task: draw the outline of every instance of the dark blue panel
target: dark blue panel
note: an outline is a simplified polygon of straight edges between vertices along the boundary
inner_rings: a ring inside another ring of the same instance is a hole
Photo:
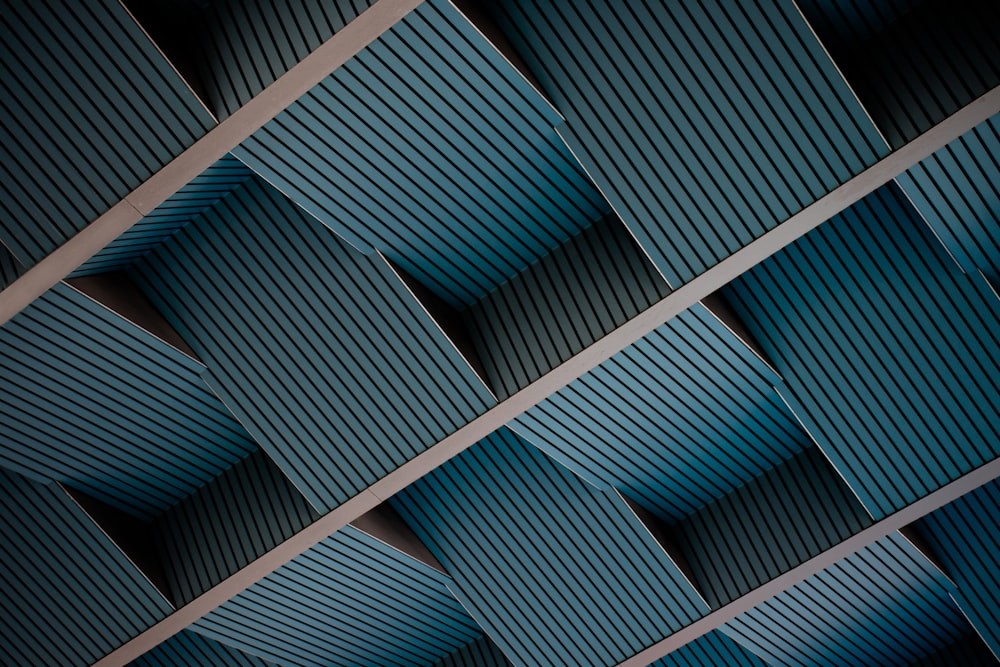
[[[362,256],[274,190],[253,178],[135,266],[136,280],[165,317],[209,368],[207,380],[271,457],[318,510],[330,510],[456,430],[495,402],[483,384],[381,258]]]
[[[171,606],[70,498],[54,484],[46,486],[0,469],[0,553],[4,565],[0,569],[0,655],[4,664],[23,666],[43,665],[72,667],[88,665],[170,613]]]
[[[255,449],[254,442],[199,377],[205,369],[192,359],[65,284],[58,285],[0,328],[0,464],[41,481],[58,480],[136,516],[149,517],[163,511]]]
[[[653,663],[651,667],[765,667],[766,663],[719,631],[713,631],[673,652],[667,656]]]
[[[663,518],[676,521],[782,461],[810,443],[772,388],[778,376],[699,303],[512,421],[511,427],[580,476],[601,488],[613,486]]]
[[[1000,285],[1000,115],[994,117],[955,140],[897,178],[897,182],[964,270],[970,272],[983,271],[995,285]]]
[[[917,549],[898,533],[894,533],[811,577],[724,625],[722,631],[770,664],[839,667],[846,665],[906,665],[950,643],[967,632],[967,624],[948,594],[954,587]]]
[[[1000,483],[994,481],[925,517],[920,523],[921,532],[946,571],[959,586],[954,595],[958,603],[995,655],[1000,655]]]
[[[201,636],[191,631],[182,631],[130,663],[130,667],[267,667],[277,663],[267,662],[257,657],[242,653],[229,647]]]
[[[466,645],[438,662],[434,663],[433,667],[513,667],[497,646],[484,636]]]
[[[0,5],[0,121],[0,238],[20,261],[30,267],[116,203],[201,136],[215,123],[118,1],[100,0],[82,3],[69,0],[18,2],[4,0]]]
[[[476,638],[481,632],[447,590],[448,577],[404,555],[349,525],[197,621],[191,630],[249,653],[280,663],[307,666],[367,667],[374,665],[421,667],[434,663]]]
[[[94,274],[125,268],[156,247],[248,178],[252,172],[236,158],[227,155],[199,175],[73,272],[70,277]]]
[[[449,2],[434,0],[424,3],[383,36],[245,142],[233,153],[355,246],[369,253],[374,247],[455,307],[472,303],[608,211],[607,206],[552,128],[560,119],[541,97]]]
[[[700,617],[708,608],[618,493],[594,489],[504,428],[405,489],[391,501],[453,578],[455,595],[514,664],[547,665],[614,665]]]
[[[511,0],[494,4],[499,22],[568,123],[559,132],[671,284],[675,288],[772,228],[887,153],[887,147],[790,0],[757,2],[716,1],[673,3],[538,2]]]
[[[1000,454],[1000,417],[995,406],[1000,390],[1000,303],[981,277],[962,275],[934,240],[905,197],[890,184],[734,281],[727,291],[731,301],[787,382],[779,389],[876,519],[887,515]]]

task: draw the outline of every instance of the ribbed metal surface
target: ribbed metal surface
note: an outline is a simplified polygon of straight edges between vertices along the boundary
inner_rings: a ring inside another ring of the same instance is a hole
[[[453,578],[452,591],[515,665],[614,665],[700,616],[707,608],[673,563],[617,493],[592,488],[510,432],[502,429],[410,486],[391,501]]]
[[[17,279],[24,271],[23,267],[4,246],[0,243],[0,291]]]
[[[675,522],[808,446],[808,440],[771,387],[779,378],[699,303],[513,420],[510,427],[577,474],[601,488],[613,486],[654,513]]]
[[[165,510],[253,450],[255,444],[199,377],[203,366],[66,285],[59,284],[0,329],[0,465],[39,480],[58,480],[138,517],[147,518]]]
[[[262,451],[258,450],[182,501],[156,520],[157,546],[162,557],[170,591],[177,604],[186,603],[317,519],[318,515]]]
[[[713,631],[673,652],[666,657],[652,663],[651,667],[764,667],[766,664],[756,656],[737,644],[723,633],[718,631]]]
[[[448,577],[406,556],[352,527],[346,527],[196,622],[191,628],[200,634],[276,662],[301,666],[367,667],[371,665],[384,665],[421,667],[432,664],[476,638],[481,632],[447,590]]]
[[[938,151],[897,178],[897,182],[964,270],[974,273],[980,269],[996,284],[1000,285],[1000,118],[996,116]]]
[[[307,0],[295,2],[258,2],[250,0],[215,0],[211,2],[187,0],[191,22],[187,27],[196,33],[188,45],[194,52],[195,72],[205,96],[206,103],[220,119],[231,114],[373,4],[375,0]]]
[[[512,665],[506,658],[497,646],[484,636],[479,638],[439,661],[434,663],[433,667],[512,667]]]
[[[921,532],[945,570],[958,586],[953,595],[976,629],[996,655],[1000,656],[1000,483],[994,481],[925,517],[919,524]]]
[[[838,64],[890,144],[897,148],[1000,83],[1000,4],[981,0],[928,1],[886,0],[859,2],[832,2],[828,0],[799,0],[799,5],[822,41],[828,44]]]
[[[734,281],[728,289],[729,299],[786,380],[780,391],[876,518],[885,516],[1000,454],[1000,416],[995,408],[1000,389],[1000,304],[981,277],[962,275],[931,236],[904,196],[891,183]]]
[[[675,288],[767,231],[886,153],[885,145],[790,0],[758,2],[618,3],[577,2],[537,3],[526,0],[509,0],[495,4],[498,21],[567,122],[559,132],[671,284]]]
[[[71,277],[101,273],[125,268],[159,245],[200,214],[243,182],[250,176],[251,171],[237,159],[227,155],[183,187],[159,206],[73,272]]]
[[[855,534],[873,522],[851,491],[817,448],[811,447],[696,512],[675,526],[679,548],[692,571],[695,583],[711,606],[719,607],[754,589]]]
[[[0,6],[0,79],[3,83],[4,101],[0,108],[0,238],[27,267],[33,265],[118,201],[212,127],[212,119],[117,0],[99,0],[83,3],[66,0],[23,2],[5,0]]]
[[[495,400],[380,257],[363,257],[275,191],[252,178],[136,266],[136,281],[208,367],[208,382],[317,510],[331,509],[484,411]]]
[[[967,632],[967,623],[948,595],[953,585],[899,534],[891,534],[760,605],[723,626],[722,631],[772,665],[808,665],[838,667],[845,665],[867,665],[876,666],[906,665],[950,643]]]
[[[552,128],[561,119],[452,5],[444,0],[429,0],[234,151],[236,155],[360,250],[376,249],[454,306],[469,305],[608,211],[607,207]]]
[[[130,667],[268,667],[276,664],[239,651],[201,636],[191,631],[182,631],[159,645],[136,660],[130,663]]]
[[[665,296],[670,290],[619,220],[608,218],[592,226],[527,268],[465,311],[463,318],[486,372],[488,382],[496,395],[502,399],[514,393]]]
[[[169,604],[57,485],[46,486],[0,469],[0,550],[4,556],[0,574],[0,654],[5,666],[86,666],[171,612]]]

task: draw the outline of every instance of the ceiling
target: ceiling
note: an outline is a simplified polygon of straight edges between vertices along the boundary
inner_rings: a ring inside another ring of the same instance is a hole
[[[1000,5],[975,0],[562,2],[147,0],[0,2],[0,551],[0,661],[10,665],[415,666],[997,665],[1000,643]]]

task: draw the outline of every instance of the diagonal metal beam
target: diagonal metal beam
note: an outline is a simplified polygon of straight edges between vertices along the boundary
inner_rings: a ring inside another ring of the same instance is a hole
[[[210,166],[391,28],[420,4],[423,0],[379,0],[289,70],[103,214],[23,274],[0,293],[0,326],[9,320]]]
[[[1000,112],[1000,86],[976,100],[741,249],[464,426],[217,585],[97,662],[99,667],[122,666],[157,645],[354,520],[584,374],[791,243],[978,124]],[[808,566],[819,569],[976,487],[1000,476],[1000,461],[995,461],[851,538],[775,580],[782,591],[808,575]],[[731,618],[715,611],[706,618],[650,648],[624,664],[643,665],[688,642]],[[771,591],[765,586],[722,608],[737,614],[743,605],[761,602],[755,595]]]

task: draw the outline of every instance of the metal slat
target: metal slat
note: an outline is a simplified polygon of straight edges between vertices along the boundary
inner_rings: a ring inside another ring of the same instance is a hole
[[[432,667],[514,667],[497,646],[484,636],[477,639],[435,663]]]
[[[727,667],[765,667],[766,663],[719,631],[713,631],[650,665],[650,667],[717,667],[725,665]]]
[[[208,639],[190,631],[182,631],[129,664],[132,667],[178,667],[182,666],[199,667],[268,667],[275,664],[255,656],[240,652],[223,644]]]
[[[496,401],[381,258],[363,257],[275,191],[251,179],[138,265],[134,275],[149,297],[209,367],[207,381],[314,506],[321,511],[332,509],[488,408]]]
[[[677,288],[888,153],[886,146],[790,0],[782,2],[627,3],[541,3],[515,0],[494,4],[497,21],[567,122],[559,132],[672,286]]]

